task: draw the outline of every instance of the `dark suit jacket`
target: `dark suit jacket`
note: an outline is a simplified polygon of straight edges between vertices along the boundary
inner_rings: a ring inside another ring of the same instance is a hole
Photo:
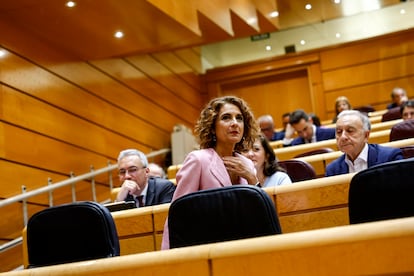
[[[274,132],[272,137],[271,141],[283,140],[283,139],[285,136],[285,132],[283,131],[279,132]]]
[[[335,128],[330,128],[316,127],[316,141],[321,141],[325,140],[334,139],[336,131]],[[305,144],[305,140],[301,137],[298,137],[294,139],[291,144],[292,146],[294,145]]]
[[[393,148],[381,146],[376,144],[368,144],[368,168],[375,165],[395,160],[403,159],[403,156],[401,150],[397,148]],[[349,173],[349,168],[345,161],[345,154],[340,157],[328,165],[326,169],[326,176],[330,176]]]
[[[175,185],[169,180],[157,177],[150,177],[148,180],[148,186],[147,193],[145,199],[145,206],[149,206],[172,202],[171,201],[175,190]],[[134,201],[134,197],[132,195],[128,195],[125,199],[125,201]]]

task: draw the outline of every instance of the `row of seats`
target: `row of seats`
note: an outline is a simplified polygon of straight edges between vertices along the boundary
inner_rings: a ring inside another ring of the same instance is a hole
[[[14,276],[61,275],[117,276],[130,275],[207,275],[211,276],[234,275],[283,275],[287,276],[310,275],[411,275],[414,271],[414,218],[404,218],[391,220],[343,226],[317,230],[224,242],[173,249],[159,252],[154,252],[72,263],[5,273],[0,275]]]
[[[414,215],[414,203],[410,198],[414,191],[411,181],[414,175],[414,159],[408,159],[391,162],[371,168],[352,176],[349,191],[349,218],[351,223],[357,223],[381,220],[386,220],[393,225],[398,224],[398,220],[394,221],[392,219]],[[202,191],[185,196],[172,203],[170,207],[170,219],[174,221],[178,220],[178,230],[174,227],[170,228],[170,237],[173,237],[174,244],[191,245],[196,243],[184,244],[188,239],[189,233],[205,233],[202,235],[191,235],[203,243],[212,240],[204,240],[210,233],[204,229],[199,229],[200,226],[192,221],[188,221],[187,217],[188,213],[194,213],[194,216],[198,216],[203,217],[207,220],[213,220],[214,222],[207,223],[203,228],[216,229],[226,232],[229,224],[225,219],[226,214],[230,216],[226,219],[243,216],[246,221],[250,218],[234,212],[234,208],[221,208],[221,204],[230,200],[234,204],[238,206],[236,210],[244,210],[249,211],[251,207],[255,213],[259,213],[267,214],[268,210],[263,210],[255,206],[240,206],[237,202],[244,203],[248,202],[259,205],[263,202],[269,200],[272,206],[271,198],[264,194],[264,197],[254,198],[256,194],[266,193],[261,189],[249,186],[232,186],[232,187]],[[380,236],[380,240],[391,235],[394,241],[402,239],[408,242],[405,238],[404,231],[392,234],[391,228]],[[205,208],[213,210],[216,206],[211,205],[211,202],[216,202],[217,198],[218,210],[213,217],[197,214]],[[240,257],[240,246],[237,250],[229,250],[225,259]],[[254,256],[257,252],[252,247],[245,244],[243,255]],[[279,225],[276,215],[273,219],[276,223],[276,228],[269,233],[264,233],[258,232],[259,235],[265,235],[275,233],[280,233]],[[270,240],[270,245],[266,242],[260,246],[260,252],[267,251],[272,247]],[[307,242],[302,240],[300,244],[295,244],[295,246],[299,245],[303,254],[309,253],[303,246]],[[378,238],[372,231],[369,236],[365,236],[363,240],[370,240]],[[236,229],[231,229],[230,233],[235,233],[244,232],[237,226]],[[363,254],[362,248],[354,249],[353,253]],[[340,246],[345,241],[340,241],[336,240],[334,247]],[[200,253],[197,247],[188,247],[194,252]],[[236,241],[238,242],[251,244],[248,239]],[[245,222],[252,225],[253,228],[257,227],[258,222],[254,223],[250,222]],[[224,237],[220,237],[213,240],[220,241],[229,238]],[[179,235],[179,239],[175,240],[176,231],[177,232],[185,235]],[[191,204],[196,203],[199,208],[195,208],[196,206],[189,207],[187,203]],[[70,215],[59,219],[61,220],[70,219]],[[275,236],[274,235],[267,237],[273,239],[283,235]],[[347,226],[343,234],[353,227]],[[396,255],[395,248],[387,246],[389,250],[393,250]],[[190,259],[185,259],[185,263],[192,263]],[[214,261],[214,254],[208,256],[213,257],[210,262]],[[223,220],[217,219],[217,216],[221,216]],[[352,243],[358,242],[358,240],[353,239]],[[229,193],[233,195],[229,197],[225,195]],[[414,232],[411,227],[410,236]],[[221,235],[221,231],[217,231],[217,235]],[[181,218],[180,213],[186,214]],[[378,250],[378,246],[370,245],[374,247]],[[272,216],[266,215],[267,219]],[[247,199],[245,195],[251,196]],[[264,218],[259,221],[266,221]],[[395,261],[392,262],[395,268]],[[267,209],[266,204],[264,204],[265,209]],[[43,225],[45,220],[41,220]],[[191,227],[186,230],[186,226]],[[378,263],[377,266],[384,265]],[[378,262],[377,257],[374,261]],[[329,234],[326,238],[329,240]],[[260,214],[256,215],[260,218]],[[333,177],[325,179],[332,179]]]

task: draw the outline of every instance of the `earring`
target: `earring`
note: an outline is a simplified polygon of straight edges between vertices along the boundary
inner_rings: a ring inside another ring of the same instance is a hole
[[[214,143],[215,141],[216,143],[216,135],[214,133],[212,138],[214,139],[212,139]]]

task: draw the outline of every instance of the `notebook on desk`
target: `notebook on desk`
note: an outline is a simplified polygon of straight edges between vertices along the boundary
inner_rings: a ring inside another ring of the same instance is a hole
[[[103,205],[108,208],[110,212],[112,212],[124,210],[136,208],[136,203],[133,201],[119,201],[121,202],[116,202],[105,204]]]

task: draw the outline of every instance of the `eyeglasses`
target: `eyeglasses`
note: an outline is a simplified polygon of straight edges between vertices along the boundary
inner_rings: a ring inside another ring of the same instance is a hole
[[[130,167],[126,169],[121,169],[118,171],[118,175],[120,176],[124,176],[128,173],[130,175],[136,174],[140,169],[144,169],[146,167],[142,167],[140,168],[136,166],[131,166],[133,167]]]

